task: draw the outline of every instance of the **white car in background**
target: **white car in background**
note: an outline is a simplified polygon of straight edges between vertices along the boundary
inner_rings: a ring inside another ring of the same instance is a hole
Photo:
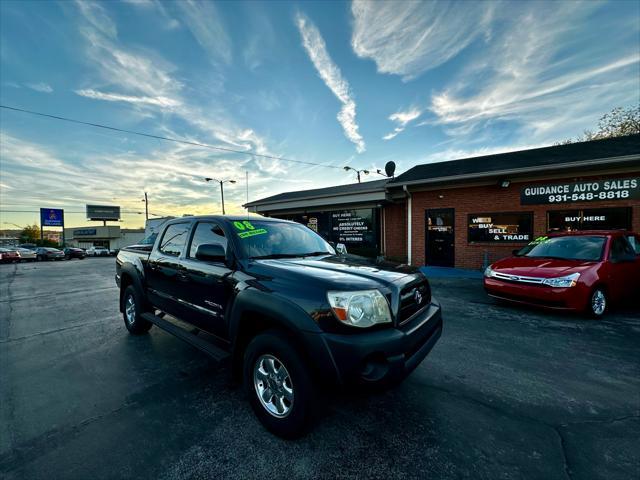
[[[110,251],[106,247],[100,246],[95,246],[88,248],[86,251],[87,256],[108,256],[110,255]]]
[[[37,255],[35,251],[30,249],[18,247],[16,249],[20,255],[21,259],[21,261],[36,261],[37,259]]]

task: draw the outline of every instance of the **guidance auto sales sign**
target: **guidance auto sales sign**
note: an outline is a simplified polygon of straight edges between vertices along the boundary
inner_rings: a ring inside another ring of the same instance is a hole
[[[574,182],[546,185],[526,186],[521,189],[521,205],[527,205],[606,201],[617,200],[640,199],[640,178],[635,177],[594,181]]]

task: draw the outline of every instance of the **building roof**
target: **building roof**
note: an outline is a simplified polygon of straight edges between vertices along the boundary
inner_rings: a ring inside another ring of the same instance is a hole
[[[497,154],[440,162],[418,165],[410,169],[389,182],[389,187],[412,183],[434,183],[465,178],[486,177],[505,174],[512,174],[580,167],[589,165],[611,163],[611,159],[625,157],[629,161],[640,161],[640,134],[582,142]]]
[[[362,193],[384,191],[386,185],[390,179],[382,179],[380,180],[351,184],[315,189],[286,192],[250,202],[242,206],[247,207],[272,203],[277,203],[298,200],[358,194]]]

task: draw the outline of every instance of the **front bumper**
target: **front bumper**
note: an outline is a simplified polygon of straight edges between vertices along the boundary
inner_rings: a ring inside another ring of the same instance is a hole
[[[580,311],[584,309],[587,303],[589,293],[589,289],[579,282],[575,287],[565,288],[557,288],[544,285],[529,285],[484,277],[484,288],[488,295],[498,299],[556,310]]]
[[[434,300],[427,308],[417,314],[405,324],[395,328],[346,335],[325,333],[312,335],[316,338],[310,353],[317,364],[319,359],[325,365],[316,365],[326,378],[328,370],[336,373],[330,377],[340,383],[360,382],[365,383],[383,383],[401,380],[414,370],[432,349],[442,333],[442,320],[440,304]]]

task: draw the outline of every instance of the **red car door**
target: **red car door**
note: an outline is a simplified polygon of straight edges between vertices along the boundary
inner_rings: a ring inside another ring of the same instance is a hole
[[[609,293],[613,301],[619,301],[629,297],[637,291],[638,278],[640,274],[640,264],[635,249],[624,235],[616,235],[611,240],[608,259],[610,276],[608,284],[609,288]]]

